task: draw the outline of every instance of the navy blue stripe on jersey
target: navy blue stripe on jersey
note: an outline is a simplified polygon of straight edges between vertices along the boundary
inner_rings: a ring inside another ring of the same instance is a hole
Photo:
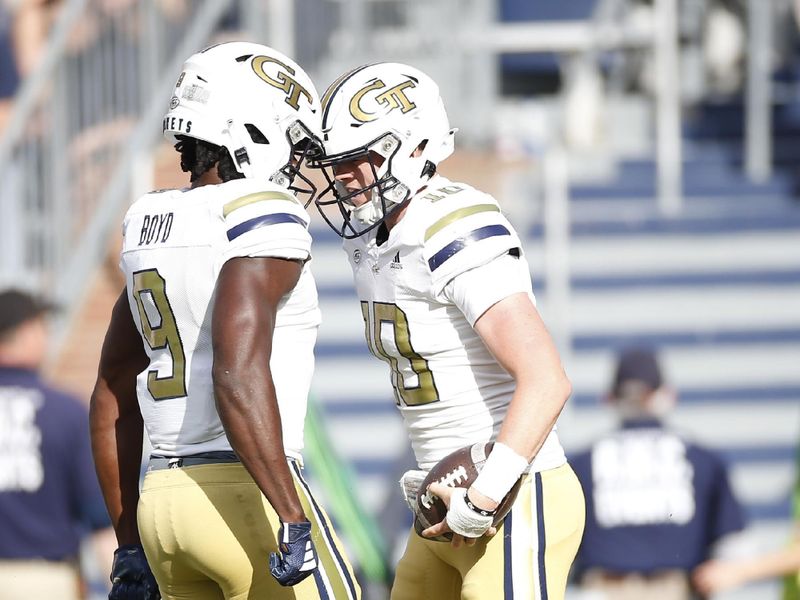
[[[537,472],[535,475],[535,484],[537,523],[538,553],[538,571],[541,600],[548,600],[545,559],[546,545],[545,524],[543,500],[543,490],[541,473]]]
[[[485,226],[474,230],[465,236],[455,240],[434,254],[427,262],[432,272],[457,253],[466,247],[467,242],[479,241],[486,238],[504,235],[510,235],[509,231],[505,226],[497,224]]]
[[[513,600],[514,596],[513,575],[512,529],[512,517],[514,512],[512,508],[505,518],[502,525],[503,531],[504,548],[503,553],[504,577],[504,600]]]
[[[227,231],[227,237],[229,242],[250,231],[264,226],[278,224],[289,223],[293,222],[301,225],[305,228],[308,224],[298,216],[286,213],[273,213],[256,217],[243,222]]]
[[[350,598],[354,599],[358,597],[356,593],[355,586],[348,569],[346,562],[342,556],[331,532],[329,523],[319,506],[301,472],[299,465],[294,461],[290,461],[290,465],[302,487],[303,487],[316,515],[318,522],[322,525],[323,531],[323,535],[344,577],[350,593]]]

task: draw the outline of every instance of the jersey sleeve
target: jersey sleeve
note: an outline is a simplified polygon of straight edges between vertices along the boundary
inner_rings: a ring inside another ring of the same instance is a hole
[[[249,192],[224,202],[220,209],[227,241],[223,253],[223,262],[235,257],[268,257],[301,260],[305,261],[310,257],[311,239],[308,229],[310,217],[298,200],[289,191],[274,189]]]
[[[482,265],[459,274],[446,284],[442,294],[444,298],[458,307],[472,326],[490,307],[507,297],[517,293],[527,293],[535,303],[527,261],[523,257],[505,253]]]
[[[513,227],[502,213],[495,200],[486,194],[475,192],[458,196],[458,202],[436,206],[429,226],[424,230],[423,255],[431,274],[432,295],[438,296],[449,282],[461,274],[486,264],[509,252],[521,256],[522,252],[520,239]]]

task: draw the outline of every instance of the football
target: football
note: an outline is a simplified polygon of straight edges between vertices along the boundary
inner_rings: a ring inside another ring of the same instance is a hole
[[[493,442],[488,443],[476,443],[457,450],[440,460],[430,471],[421,484],[417,494],[417,508],[414,523],[415,531],[420,535],[423,530],[443,520],[447,512],[447,508],[442,500],[428,491],[428,486],[435,481],[453,487],[462,487],[467,488],[474,482],[483,466],[493,446]],[[521,486],[522,477],[520,477],[499,505],[492,525],[496,527],[501,523],[510,510]],[[426,539],[437,541],[451,541],[453,532],[447,532],[441,536]]]

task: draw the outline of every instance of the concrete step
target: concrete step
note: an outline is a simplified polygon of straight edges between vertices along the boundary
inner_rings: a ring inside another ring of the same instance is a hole
[[[568,307],[549,306],[547,297],[540,298],[539,309],[545,318],[559,310],[559,318],[567,319],[574,340],[573,347],[578,350],[613,347],[636,340],[669,347],[701,348],[711,346],[727,347],[738,345],[755,350],[766,344],[797,346],[800,338],[800,287],[779,285],[754,288],[731,286],[721,288],[697,286],[678,288],[639,288],[627,290],[596,290],[572,293]],[[353,297],[323,297],[322,302],[324,321],[320,330],[320,341],[326,346],[320,350],[326,355],[349,356],[359,351],[351,345],[363,345],[363,320],[357,300]]]
[[[574,199],[570,204],[570,219],[571,243],[575,244],[602,239],[621,242],[628,240],[648,240],[656,245],[663,239],[696,241],[707,237],[712,244],[718,237],[723,243],[739,235],[743,237],[773,235],[781,237],[800,234],[800,202],[790,202],[785,196],[773,197],[762,195],[751,195],[723,200],[707,196],[687,200],[680,216],[666,219],[660,212],[658,205],[652,196],[618,197],[613,195],[589,200]],[[537,202],[526,206],[510,203],[504,209],[510,221],[526,241],[526,249],[543,238],[542,208]],[[341,253],[341,239],[317,219],[311,228],[315,257],[331,248]]]
[[[726,160],[723,155],[712,154],[699,160],[685,160],[682,164],[683,190],[688,197],[695,197],[707,194],[738,196],[755,193],[776,194],[789,193],[792,189],[793,179],[788,173],[778,170],[767,181],[755,183],[751,181],[741,167]],[[625,196],[639,194],[655,196],[658,168],[654,157],[622,160],[613,171],[613,177],[606,181],[593,184],[576,185],[573,189],[576,195],[587,197],[591,195],[604,197],[618,191]]]
[[[772,231],[757,230],[741,233],[726,232],[712,235],[667,234],[655,237],[639,233],[621,236],[588,235],[575,238],[569,246],[569,263],[573,287],[577,291],[640,287],[728,287],[761,285],[793,287],[800,281],[800,251],[798,247],[800,229],[789,228]],[[352,297],[352,273],[340,243],[316,242],[312,267],[321,294],[333,297]],[[530,265],[536,293],[547,287],[544,279],[546,255],[542,241],[534,238],[523,245]]]

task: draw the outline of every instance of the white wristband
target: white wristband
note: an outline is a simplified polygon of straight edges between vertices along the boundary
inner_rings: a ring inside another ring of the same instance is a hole
[[[527,467],[529,463],[527,459],[518,454],[511,448],[503,443],[495,442],[486,462],[471,487],[475,488],[480,493],[496,502],[500,503]]]
[[[447,524],[453,532],[468,538],[477,538],[483,536],[493,524],[493,516],[480,514],[468,506],[466,502],[466,494],[467,490],[464,488],[455,488],[450,499],[450,505],[446,517]]]

